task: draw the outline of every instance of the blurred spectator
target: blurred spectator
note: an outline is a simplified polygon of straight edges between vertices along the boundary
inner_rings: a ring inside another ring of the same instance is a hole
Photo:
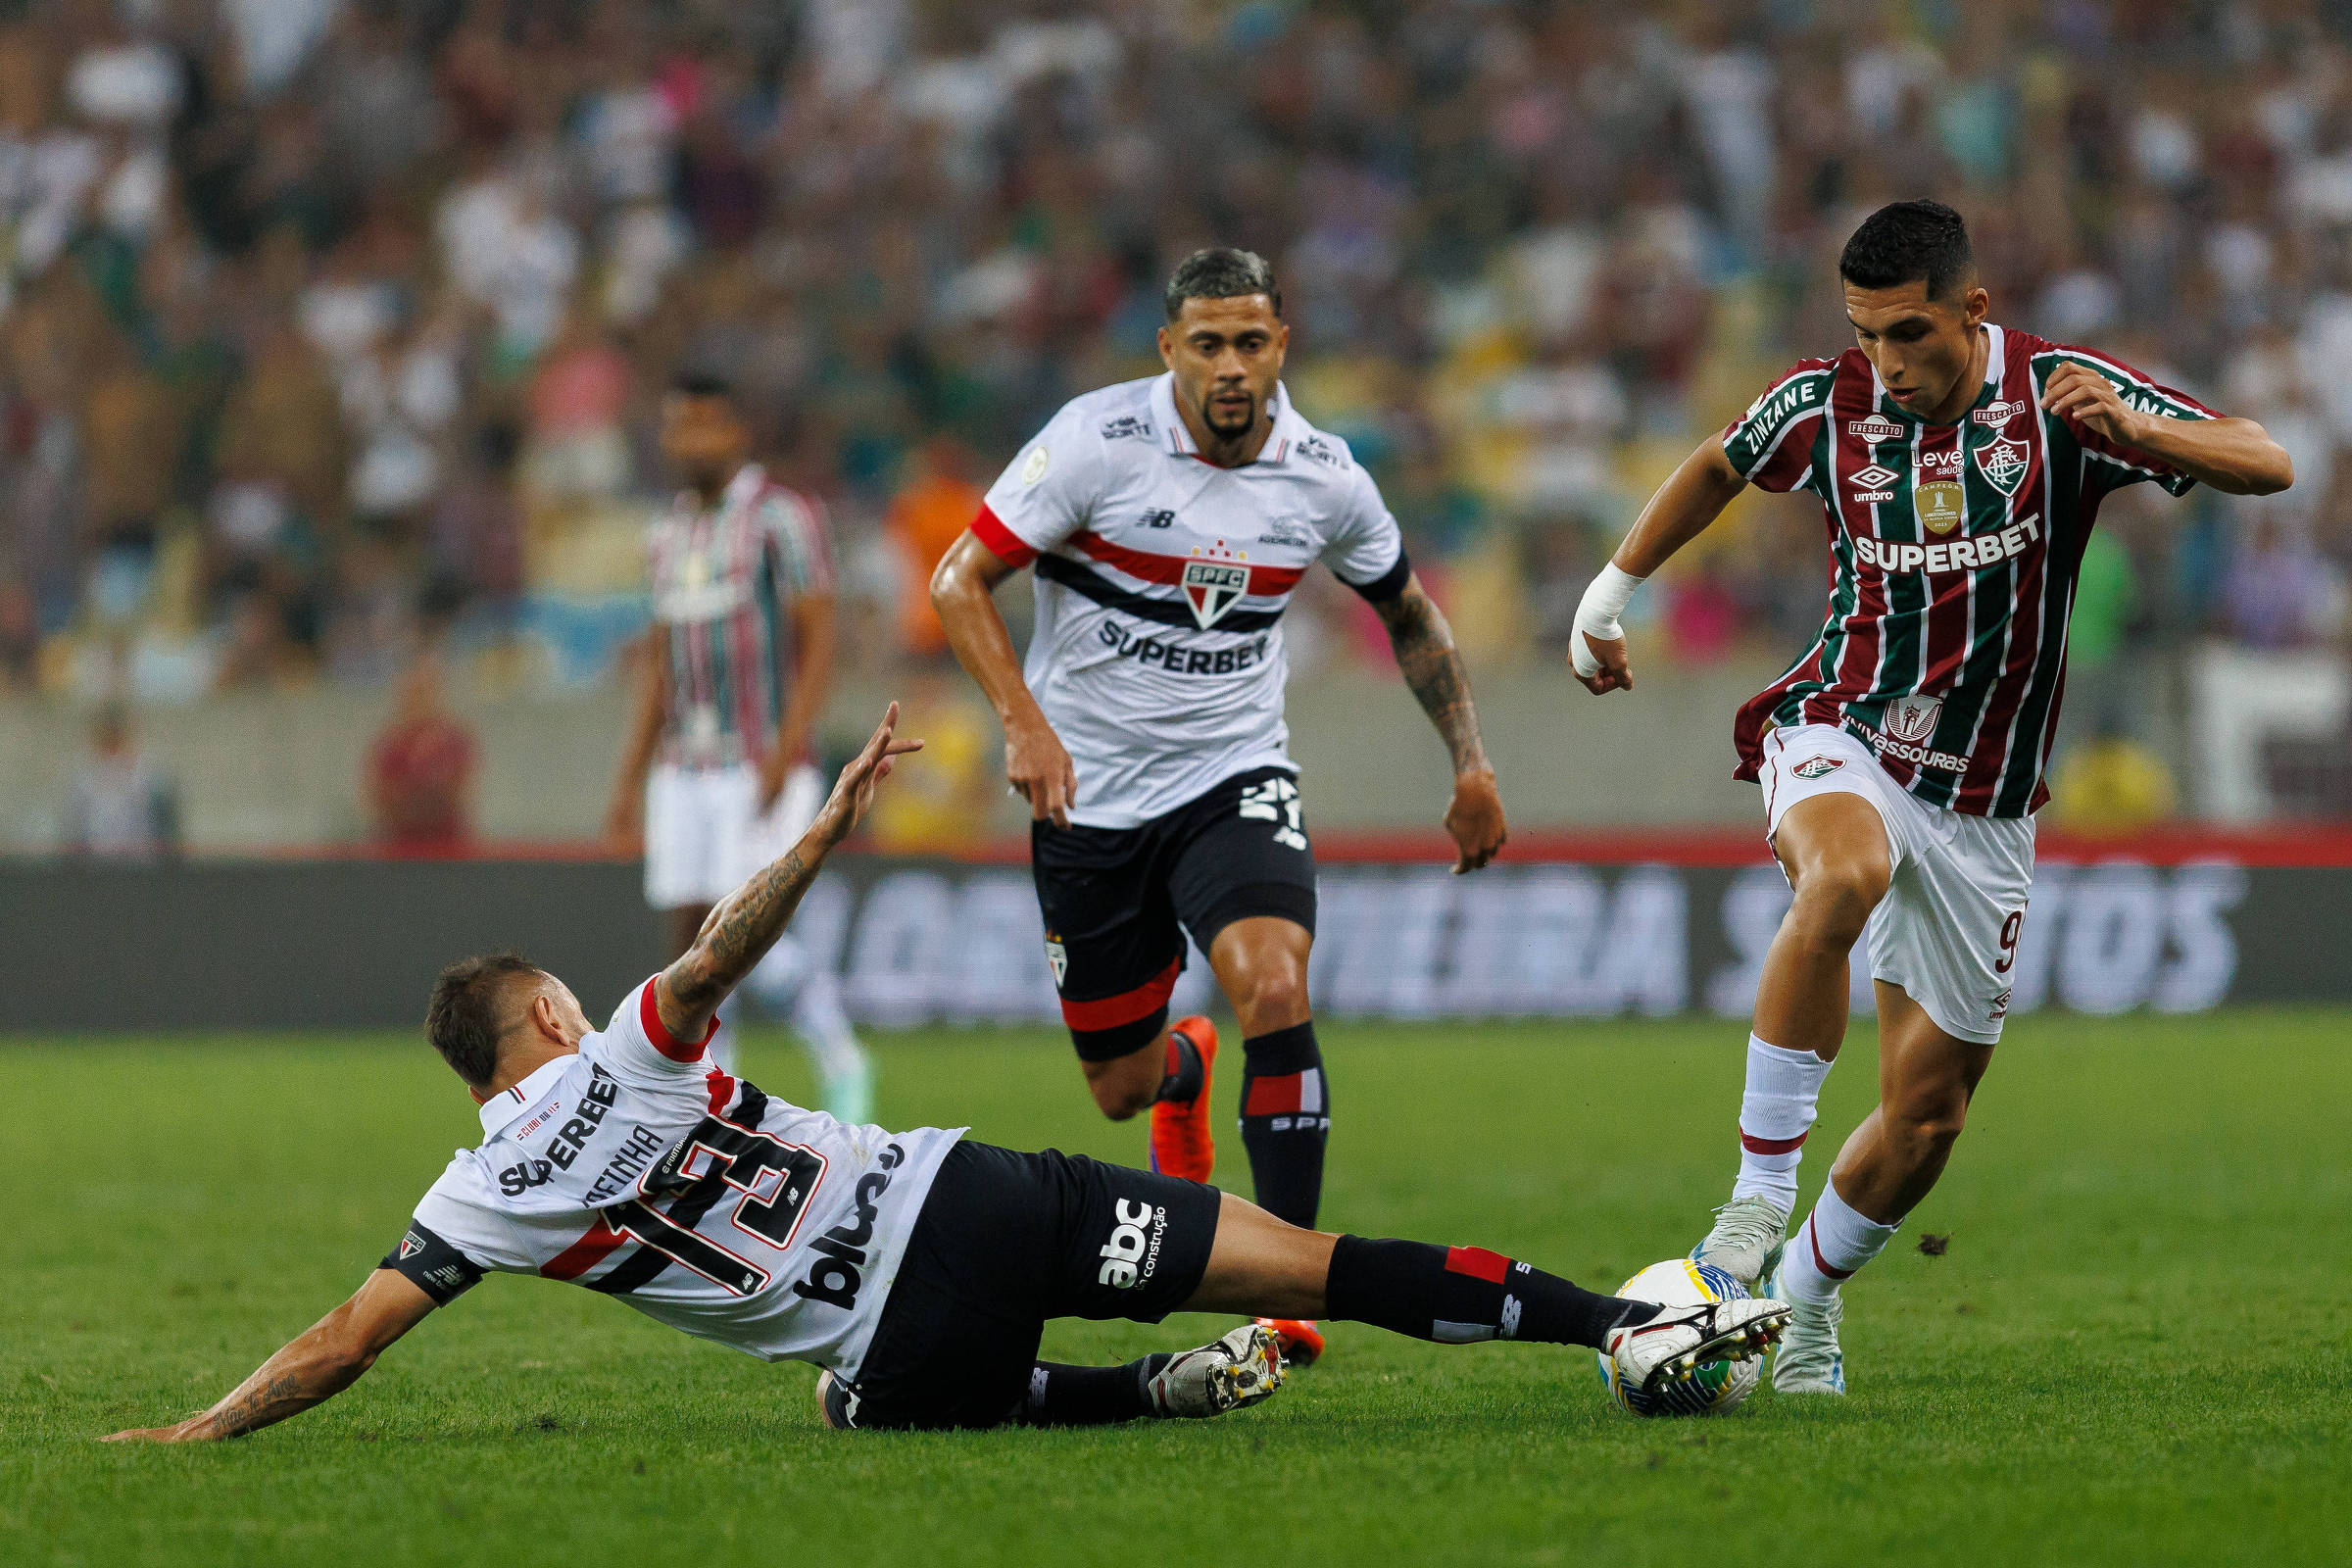
[[[367,758],[364,784],[373,835],[378,845],[395,854],[423,856],[456,853],[471,841],[476,750],[471,731],[444,707],[439,662],[428,654],[414,661],[400,680],[391,719],[372,741]]]
[[[117,702],[101,706],[91,724],[89,752],[71,779],[64,816],[64,844],[69,853],[107,858],[153,858],[176,853],[179,841],[177,798],[170,779],[148,760],[133,738],[126,709]]]
[[[904,573],[899,596],[899,634],[903,649],[921,658],[934,658],[947,652],[946,636],[929,600],[929,580],[941,558],[979,514],[984,493],[971,476],[971,461],[965,449],[952,437],[940,436],[924,443],[909,459],[909,477],[891,502],[884,523]]]

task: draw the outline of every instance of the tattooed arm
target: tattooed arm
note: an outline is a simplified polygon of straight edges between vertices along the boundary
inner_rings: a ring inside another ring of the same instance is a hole
[[[211,1408],[170,1427],[128,1430],[113,1434],[104,1441],[200,1442],[232,1438],[273,1424],[333,1396],[361,1377],[383,1351],[434,1309],[435,1302],[424,1291],[397,1271],[379,1268],[351,1298],[282,1348]]]
[[[1372,601],[1387,628],[1401,675],[1448,747],[1455,777],[1453,796],[1444,823],[1457,846],[1456,874],[1480,868],[1492,859],[1508,835],[1494,770],[1485,754],[1467,675],[1444,614],[1426,595],[1416,576],[1409,576],[1401,592],[1392,599]]]
[[[891,771],[896,758],[921,749],[922,741],[893,738],[900,710],[894,701],[864,750],[843,769],[829,799],[799,843],[781,858],[760,870],[711,909],[692,947],[657,978],[654,1002],[663,1027],[676,1039],[700,1039],[722,1001],[752,970],[779,937],[830,852],[855,829],[872,804],[875,787]]]

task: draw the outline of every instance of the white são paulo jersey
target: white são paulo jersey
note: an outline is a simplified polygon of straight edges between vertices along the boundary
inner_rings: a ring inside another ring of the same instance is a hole
[[[1367,598],[1393,597],[1409,573],[1397,524],[1344,441],[1311,427],[1277,387],[1271,435],[1256,462],[1227,469],[1200,459],[1175,408],[1172,373],[1106,387],[1067,403],[991,488],[973,529],[991,550],[1015,567],[1035,563],[1036,622],[1023,676],[1074,761],[1078,785],[1069,819],[1089,827],[1132,827],[1171,811],[1232,775],[1268,764],[1290,767],[1282,702],[1287,668],[1280,618],[1298,580],[1318,560]]]
[[[482,1105],[483,1144],[458,1153],[421,1201],[401,1244],[385,1260],[444,1305],[490,1271],[535,1274],[613,1295],[656,1320],[768,1360],[805,1359],[856,1378],[921,1206],[943,1160],[963,1129],[889,1133],[792,1105],[708,1064],[705,1039],[681,1044],[661,1026],[650,979],[627,998],[605,1029]]]

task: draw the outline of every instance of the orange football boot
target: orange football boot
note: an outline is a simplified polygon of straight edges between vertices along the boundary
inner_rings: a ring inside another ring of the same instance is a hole
[[[1193,1015],[1177,1020],[1168,1031],[1189,1041],[1200,1056],[1203,1073],[1198,1094],[1187,1102],[1157,1101],[1152,1107],[1150,1166],[1155,1172],[1201,1183],[1209,1181],[1214,1167],[1214,1145],[1209,1114],[1210,1083],[1219,1041],[1214,1025],[1205,1016]]]
[[[1254,1320],[1257,1325],[1271,1331],[1278,1340],[1283,1358],[1290,1366],[1300,1368],[1313,1364],[1325,1350],[1325,1338],[1315,1322],[1306,1320],[1277,1319],[1260,1317]]]

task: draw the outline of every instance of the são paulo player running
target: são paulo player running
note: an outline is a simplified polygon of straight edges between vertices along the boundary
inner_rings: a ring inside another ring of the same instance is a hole
[[[1709,525],[1744,485],[1816,494],[1825,506],[1831,557],[1831,611],[1819,641],[1738,715],[1739,776],[1763,782],[1770,843],[1794,892],[1760,980],[1740,1120],[1743,1155],[1733,1197],[1692,1255],[1793,1301],[1796,1313],[1772,1369],[1776,1389],[1843,1393],[1839,1284],[1880,1251],[1939,1176],[2001,1030],[2032,879],[2036,811],[2064,683],[2067,622],[2085,538],[2106,493],[2147,479],[2179,496],[2199,480],[2227,493],[2272,494],[2292,482],[2288,456],[2252,420],[2223,417],[2110,357],[1990,324],[1960,216],[1933,201],[1884,207],[1851,235],[1839,267],[1857,346],[1834,360],[1802,361],[1667,480],[1583,600],[1573,657],[1578,677],[1599,695],[1633,685],[1618,618],[1636,585]],[[1866,931],[1878,1004],[1882,1101],[1843,1146],[1812,1215],[1784,1249],[1801,1150],[1847,1021],[1847,954]]]
[[[1016,1153],[932,1127],[893,1133],[789,1105],[709,1062],[720,1004],[775,941],[828,854],[861,819],[894,760],[921,744],[894,738],[895,704],[795,847],[720,902],[685,956],[632,992],[599,1032],[563,982],[512,955],[456,963],[436,981],[425,1032],[480,1104],[481,1147],[459,1152],[423,1199],[403,1238],[359,1290],[208,1410],[169,1427],[116,1433],[118,1440],[200,1441],[231,1438],[294,1415],[349,1387],[399,1338],[493,1271],[568,1281],[616,1298],[657,1320],[764,1359],[816,1362],[825,1416],[836,1428],[1098,1424],[1149,1417],[1207,1417],[1271,1396],[1284,1377],[1274,1334],[1248,1324],[1201,1348],[1106,1368],[1037,1362],[1043,1323],[1057,1315],[1157,1322],[1171,1310],[1333,1315],[1446,1344],[1496,1339],[1595,1346],[1632,1381],[1654,1390],[1707,1359],[1754,1356],[1788,1317],[1783,1303],[1749,1300],[1678,1308],[1598,1296],[1490,1251],[1315,1233],[1193,1182],[1057,1153]]]
[[[1450,628],[1411,572],[1396,521],[1345,444],[1300,417],[1279,380],[1288,340],[1277,284],[1260,257],[1216,248],[1187,258],[1168,284],[1158,346],[1168,373],[1101,389],[1068,403],[996,482],[976,522],[940,563],[931,593],[952,644],[1004,725],[1007,778],[1032,808],[1032,856],[1051,966],[1085,1077],[1101,1110],[1114,1120],[1152,1107],[1152,1168],[1205,1182],[1214,1168],[1207,1108],[1217,1037],[1205,1018],[1186,1018],[1163,1035],[1168,996],[1186,960],[1185,931],[1205,956],[1243,1029],[1242,1135],[1258,1202],[1286,1221],[1310,1227],[1317,1216],[1331,1103],[1308,1004],[1307,962],[1316,912],[1314,867],[1284,718],[1283,612],[1300,576],[1320,560],[1384,619],[1402,674],[1448,746],[1456,781],[1445,822],[1458,849],[1457,872],[1483,867],[1505,840],[1505,819]],[[1036,622],[1024,671],[990,595],[1023,565],[1035,566]],[[1279,1324],[1294,1359],[1309,1360],[1322,1347],[1310,1324]]]
[[[652,530],[650,556],[654,622],[606,832],[617,845],[643,844],[648,902],[668,915],[672,955],[686,951],[712,905],[800,835],[821,802],[823,787],[809,748],[831,677],[835,625],[834,572],[818,503],[775,482],[751,459],[752,437],[728,382],[690,372],[677,378],[662,408],[661,448],[683,487]],[[842,1004],[836,977],[786,937],[745,987],[769,1012],[790,1017],[811,1057],[826,1109],[855,1123],[871,1113],[872,1070]]]

